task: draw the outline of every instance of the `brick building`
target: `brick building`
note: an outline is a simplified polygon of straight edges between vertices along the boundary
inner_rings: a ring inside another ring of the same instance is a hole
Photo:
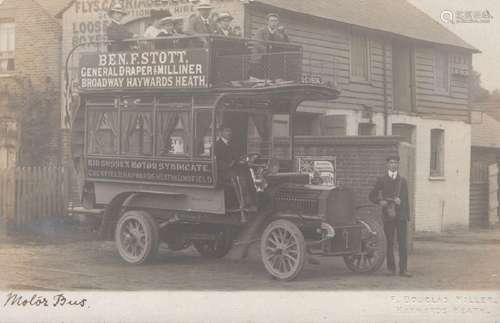
[[[60,122],[60,105],[59,94],[61,55],[61,42],[62,32],[61,21],[54,17],[60,11],[68,1],[62,0],[2,0],[0,4],[0,131],[7,134],[0,142],[0,168],[15,165],[19,144],[20,127],[18,123],[20,111],[16,98],[25,97],[31,92],[35,91],[44,92],[50,88],[54,90],[54,96],[55,100],[50,118],[54,128],[58,130]],[[58,132],[54,130],[54,138],[49,138],[54,148],[58,146]],[[56,148],[50,160],[57,161],[59,156]]]
[[[325,103],[305,103],[300,107],[296,122],[297,135],[327,137],[399,135],[404,141],[399,148],[403,158],[402,169],[409,180],[413,203],[412,216],[415,229],[421,231],[440,231],[457,227],[469,227],[469,185],[471,140],[469,78],[473,53],[480,52],[405,0],[373,0],[369,1],[315,0],[314,4],[301,0],[211,0],[218,12],[228,10],[236,17],[234,24],[241,26],[245,37],[252,37],[265,23],[266,14],[273,11],[279,14],[292,42],[301,44],[304,48],[304,72],[336,83],[342,93],[337,101]],[[106,0],[97,0],[90,3],[76,0],[71,2],[60,14],[63,22],[63,54],[68,52],[71,47],[81,42],[104,39],[104,27],[108,22],[105,12],[110,2]],[[125,9],[129,12],[128,25],[136,32],[143,31],[147,22],[143,18],[147,17],[152,8],[168,8],[174,15],[186,17],[193,13],[196,1],[181,0],[177,1],[124,1]],[[316,153],[321,154],[321,148],[316,148]]]

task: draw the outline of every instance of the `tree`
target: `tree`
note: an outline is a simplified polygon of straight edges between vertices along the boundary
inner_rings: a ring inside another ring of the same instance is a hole
[[[490,95],[489,91],[486,89],[482,87],[481,80],[481,75],[478,71],[472,70],[471,79],[471,98],[472,102],[483,102],[488,100]]]
[[[53,143],[53,137],[57,128],[54,125],[55,118],[53,112],[57,102],[57,93],[54,84],[47,78],[44,89],[36,89],[29,78],[17,78],[17,90],[9,94],[9,108],[17,114],[18,124],[20,127],[20,132],[18,156],[18,165],[25,166],[39,166],[49,164],[56,152]]]

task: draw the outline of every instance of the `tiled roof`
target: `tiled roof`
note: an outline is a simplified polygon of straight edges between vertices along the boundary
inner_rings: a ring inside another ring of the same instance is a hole
[[[496,119],[490,115],[486,113],[482,112],[480,117],[473,118],[472,123],[472,146],[481,147],[500,148],[500,121]]]
[[[492,117],[500,121],[500,102],[496,101],[489,101],[485,102],[477,103],[473,104],[473,110],[476,111],[481,111],[487,113]]]
[[[452,32],[423,12],[405,0],[313,0],[309,1],[299,0],[255,0],[254,3],[259,3],[299,13],[310,15],[380,31],[388,32],[414,39],[464,48],[476,52],[480,52],[476,48],[469,44]]]

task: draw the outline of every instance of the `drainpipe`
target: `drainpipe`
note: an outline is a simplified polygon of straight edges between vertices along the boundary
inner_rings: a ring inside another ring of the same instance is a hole
[[[388,136],[388,109],[387,88],[387,77],[386,56],[386,40],[384,39],[382,44],[383,56],[383,94],[384,102],[383,100],[384,108],[384,136]]]

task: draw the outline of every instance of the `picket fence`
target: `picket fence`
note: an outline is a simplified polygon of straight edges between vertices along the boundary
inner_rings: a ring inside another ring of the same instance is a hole
[[[47,166],[49,167],[19,167],[0,170],[0,217],[4,226],[8,228],[21,229],[30,224],[36,219],[52,217],[58,217],[66,215],[67,211],[69,186],[69,172],[67,168],[63,167]]]

